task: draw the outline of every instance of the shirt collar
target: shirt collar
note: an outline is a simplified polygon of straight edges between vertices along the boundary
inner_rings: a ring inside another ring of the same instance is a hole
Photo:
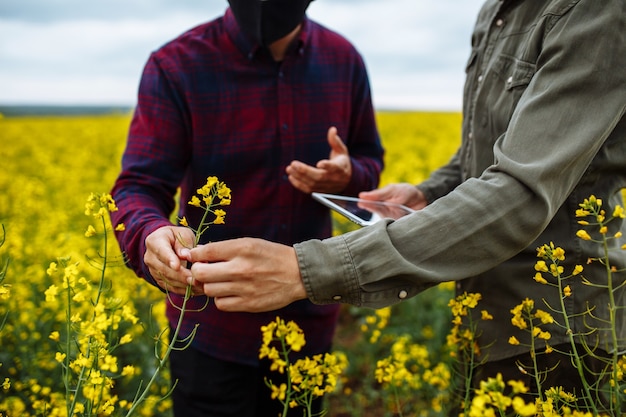
[[[253,41],[240,30],[233,13],[229,7],[224,14],[224,28],[229,37],[240,51],[251,60],[262,48],[260,45]],[[310,20],[305,16],[303,21],[301,30],[298,37],[289,49],[288,54],[295,53],[301,54],[310,37],[309,35],[311,26]]]

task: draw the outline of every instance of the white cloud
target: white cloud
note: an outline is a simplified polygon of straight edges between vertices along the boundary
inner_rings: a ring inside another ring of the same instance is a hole
[[[22,0],[18,2],[5,2],[0,9],[0,104],[98,104],[133,105],[142,68],[150,52],[187,29],[220,15],[227,6],[227,1],[183,0],[176,2],[161,0],[139,0],[129,3],[123,0],[89,3],[79,0]],[[383,2],[368,0],[315,0],[308,9],[310,17],[346,36],[364,56],[370,75],[376,107],[460,109],[464,62],[469,52],[470,31],[481,0],[387,0]]]

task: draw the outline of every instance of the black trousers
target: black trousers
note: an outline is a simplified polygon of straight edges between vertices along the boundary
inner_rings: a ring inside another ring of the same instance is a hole
[[[265,378],[270,378],[275,386],[286,381],[285,376],[269,369],[269,363],[262,362],[261,367],[256,367],[218,360],[189,347],[183,351],[173,350],[170,355],[170,369],[172,382],[178,380],[172,395],[175,417],[274,417],[281,416],[283,407],[279,400],[271,398],[271,391],[265,383]],[[289,410],[289,417],[303,417],[303,408],[294,408]],[[318,398],[314,403],[313,414],[321,412],[322,399]]]

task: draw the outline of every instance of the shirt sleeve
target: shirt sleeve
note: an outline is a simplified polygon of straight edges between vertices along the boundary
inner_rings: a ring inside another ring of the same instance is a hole
[[[536,73],[518,102],[505,134],[497,140],[493,149],[494,163],[477,178],[470,178],[422,210],[394,222],[387,221],[323,241],[310,241],[295,245],[304,285],[312,301],[318,303],[342,302],[376,308],[392,304],[443,281],[460,280],[486,271],[507,260],[532,243],[547,225],[581,178],[600,149],[624,116],[626,91],[626,43],[623,38],[626,19],[623,1],[599,2],[595,0],[582,0],[556,21],[546,31]],[[428,189],[438,189],[431,182]]]
[[[172,225],[169,218],[175,206],[175,195],[189,157],[188,133],[182,111],[179,103],[183,102],[174,88],[172,81],[165,73],[175,74],[175,71],[165,71],[157,56],[153,54],[147,62],[140,82],[137,106],[131,122],[126,148],[122,160],[122,169],[111,192],[119,210],[110,214],[115,224],[124,223],[126,230],[117,233],[118,242],[128,265],[139,276],[154,284],[154,281],[143,261],[146,237],[160,227]]]
[[[359,191],[375,189],[378,185],[380,174],[383,168],[383,150],[377,128],[372,100],[370,83],[366,68],[362,58],[356,51],[352,50],[356,62],[352,85],[351,114],[351,128],[350,137],[345,138],[350,154],[352,169],[351,181],[341,193],[347,195],[356,195]]]
[[[427,202],[432,202],[445,195],[446,195],[459,185],[460,185],[462,181],[459,157],[459,151],[450,159],[449,163],[433,172],[428,179],[418,185],[418,187],[424,194]]]

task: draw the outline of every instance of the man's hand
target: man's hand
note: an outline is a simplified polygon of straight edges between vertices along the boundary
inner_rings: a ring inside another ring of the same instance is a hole
[[[146,251],[144,255],[144,263],[147,265],[152,276],[160,287],[164,290],[178,294],[184,295],[188,284],[188,280],[191,276],[191,272],[186,266],[189,255],[189,250],[193,245],[194,239],[194,235],[192,230],[186,227],[167,226],[158,229],[151,233],[146,239]],[[199,286],[192,289],[194,294],[199,295],[203,293],[202,288]]]
[[[359,198],[374,201],[382,201],[392,203],[401,204],[416,210],[422,209],[428,205],[428,202],[422,192],[417,188],[415,186],[408,183],[398,183],[388,185],[380,189],[359,193]]]
[[[289,180],[294,187],[306,193],[316,192],[331,193],[338,193],[344,190],[349,183],[352,175],[352,168],[349,153],[347,148],[339,136],[338,137],[336,127],[332,127],[328,129],[327,138],[331,151],[328,159],[321,160],[313,167],[299,161],[293,161],[286,169]]]
[[[190,283],[203,285],[204,293],[210,297],[214,297],[215,304],[219,310],[232,311],[260,312],[276,310],[298,300],[308,298],[301,277],[295,251],[292,247],[252,238],[241,238],[198,246],[190,251],[190,258],[192,262]]]

